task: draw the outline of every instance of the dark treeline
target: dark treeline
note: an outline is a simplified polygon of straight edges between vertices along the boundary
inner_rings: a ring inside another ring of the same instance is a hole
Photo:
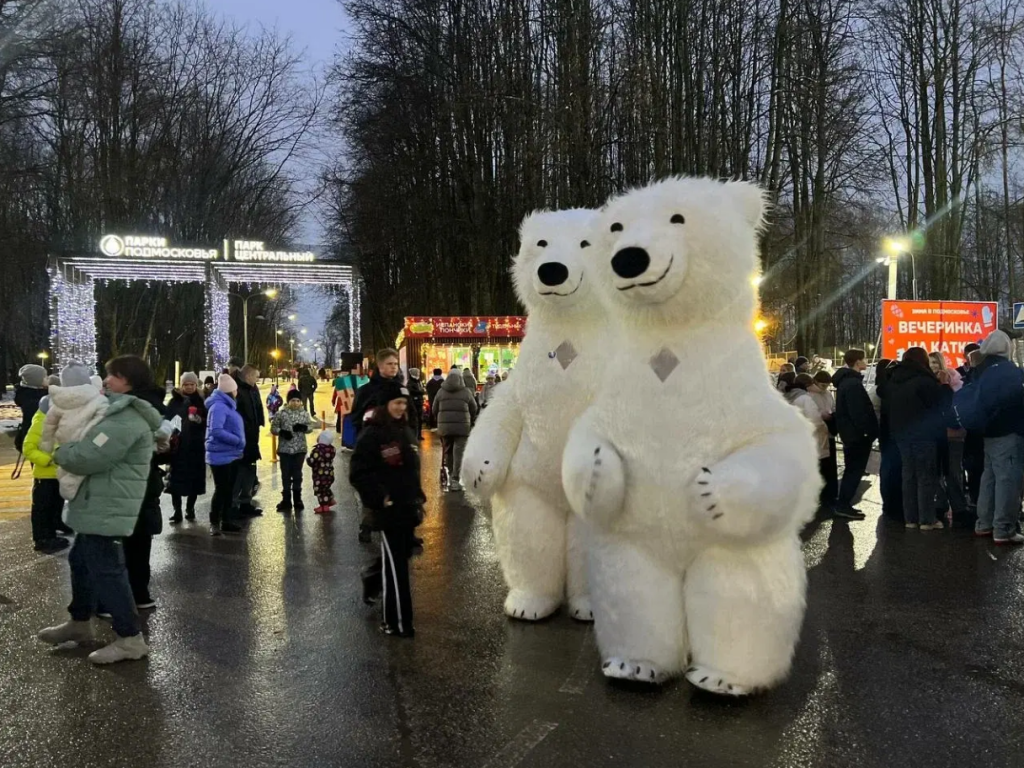
[[[33,358],[47,344],[46,255],[95,252],[102,232],[159,234],[184,244],[218,244],[225,237],[253,237],[280,244],[288,243],[302,209],[295,180],[287,173],[291,160],[306,151],[322,94],[303,72],[289,42],[274,33],[236,28],[194,3],[147,0],[0,0],[0,366],[5,371]],[[113,282],[97,286],[100,359],[125,352],[147,355],[160,377],[172,374],[174,359],[193,369],[204,364],[204,309],[202,286]],[[290,298],[286,289],[276,302],[257,297],[250,304],[250,357],[260,361],[273,346],[274,322],[287,312]],[[241,302],[232,300],[232,349],[241,350]],[[233,292],[248,293],[246,286],[232,286]],[[252,320],[259,313],[269,322]]]
[[[686,173],[755,179],[771,191],[775,206],[763,244],[763,299],[773,344],[815,352],[875,339],[887,276],[875,262],[884,235],[928,227],[915,255],[922,298],[999,298],[1005,307],[1021,277],[1024,218],[1020,172],[1024,47],[1019,5],[993,0],[559,0],[342,0],[353,24],[354,44],[332,72],[337,99],[332,117],[346,148],[326,175],[333,238],[352,244],[365,283],[364,325],[375,344],[392,340],[404,314],[506,313],[518,311],[507,275],[519,221],[532,208],[600,205],[608,194],[665,174]],[[901,270],[901,297],[909,297],[910,263]]]

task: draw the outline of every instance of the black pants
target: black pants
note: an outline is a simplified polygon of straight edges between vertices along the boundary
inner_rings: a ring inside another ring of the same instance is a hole
[[[981,480],[984,470],[985,461],[984,444],[984,438],[975,433],[969,433],[964,443],[963,468],[966,474],[966,490],[969,503],[973,508],[977,506],[981,485]]]
[[[309,411],[312,416],[316,416],[315,409],[314,400],[314,396],[311,392],[311,394],[301,396],[304,407],[307,407]]]
[[[845,467],[839,491],[838,503],[840,507],[848,507],[852,505],[867,467],[873,441],[865,440],[851,443],[843,443]]]
[[[31,519],[32,534],[34,543],[39,543],[46,540],[55,538],[57,534],[57,528],[61,523],[64,500],[60,494],[59,483],[57,479],[35,479],[33,485],[32,496]]]
[[[400,633],[406,633],[413,629],[413,613],[409,575],[409,559],[411,552],[412,529],[410,525],[399,524],[389,526],[381,531],[381,544],[383,595],[383,616],[385,624]]]
[[[282,482],[282,493],[284,501],[289,502],[293,500],[297,503],[301,501],[302,491],[302,477],[303,465],[307,454],[289,454],[279,453]]]
[[[131,536],[124,539],[124,559],[132,594],[137,605],[151,601],[149,589],[151,574],[150,563],[152,536],[135,531]]]
[[[197,494],[191,494],[186,497],[180,494],[174,493],[172,496],[172,503],[175,513],[180,515],[182,510],[182,499],[187,497],[186,510],[193,514],[197,499]]]
[[[836,503],[838,495],[838,477],[836,444],[834,438],[829,438],[829,456],[819,459],[819,471],[824,484],[820,493],[819,502],[820,506],[826,509],[831,509]]]
[[[217,525],[223,522],[230,522],[233,497],[240,465],[240,460],[228,464],[217,466],[211,466],[215,489],[211,500],[210,515],[210,525]]]
[[[253,495],[257,480],[257,471],[256,462],[240,460],[233,464],[237,464],[231,504],[234,508],[253,506]]]

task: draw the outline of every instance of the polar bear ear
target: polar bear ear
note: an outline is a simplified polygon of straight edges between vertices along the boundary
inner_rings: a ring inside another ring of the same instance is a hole
[[[757,230],[763,226],[766,210],[766,203],[764,191],[758,185],[743,181],[737,181],[726,183],[726,190],[741,212],[748,223]]]

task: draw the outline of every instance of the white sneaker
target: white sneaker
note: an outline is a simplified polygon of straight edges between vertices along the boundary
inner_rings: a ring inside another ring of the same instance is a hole
[[[1010,544],[1017,545],[1024,544],[1024,534],[1016,533],[1008,538],[994,538],[994,543],[1002,545]]]
[[[94,634],[91,621],[76,621],[70,620],[62,624],[46,628],[40,631],[37,636],[40,641],[53,645],[59,645],[66,642],[87,643],[94,640]]]
[[[127,660],[137,660],[146,657],[149,653],[150,649],[141,633],[130,637],[119,637],[108,645],[88,655],[89,662],[99,665],[111,664]]]
[[[461,492],[465,490],[463,486],[459,481],[455,480],[450,480],[448,488],[449,492]]]

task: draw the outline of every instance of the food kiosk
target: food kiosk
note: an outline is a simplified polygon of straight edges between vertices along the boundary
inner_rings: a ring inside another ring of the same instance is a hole
[[[395,340],[403,369],[418,367],[422,370],[424,379],[429,378],[431,370],[439,367],[445,374],[454,366],[471,369],[479,382],[483,382],[488,374],[499,376],[513,369],[519,353],[519,346],[525,332],[526,318],[519,316],[473,316],[469,317],[405,317],[404,327]]]

